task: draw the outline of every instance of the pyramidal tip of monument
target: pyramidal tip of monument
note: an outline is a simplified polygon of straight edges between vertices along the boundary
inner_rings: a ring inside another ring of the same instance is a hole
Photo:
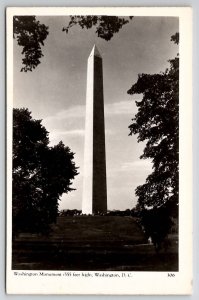
[[[89,56],[96,56],[101,58],[101,56],[98,49],[95,44],[94,45],[91,52]]]

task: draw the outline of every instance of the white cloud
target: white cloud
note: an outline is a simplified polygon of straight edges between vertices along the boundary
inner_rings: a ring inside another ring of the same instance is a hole
[[[137,175],[138,177],[141,176],[149,174],[152,170],[152,163],[149,161],[151,160],[138,160],[130,162],[125,162],[119,165],[113,167],[113,166],[108,169],[107,170],[107,176],[110,178],[115,178],[119,176],[121,176],[121,172],[125,173],[129,173],[134,174],[135,178]]]
[[[108,104],[105,104],[105,109],[104,107],[105,113],[105,115],[130,115],[132,116],[136,111],[135,101],[119,101],[121,102],[116,102]]]
[[[49,137],[52,144],[53,143],[58,140],[62,140],[66,137],[71,138],[69,139],[73,138],[72,139],[74,138],[80,140],[78,139],[84,137],[84,130],[82,129],[76,129],[74,130],[65,130],[63,131],[55,130],[49,133]]]
[[[128,114],[131,115],[136,112],[136,110],[135,101],[130,100],[132,101],[123,101],[106,104],[105,105],[104,107],[105,115],[124,115]],[[73,118],[81,118],[85,117],[85,105],[74,105],[76,106],[71,106],[70,108],[58,112],[53,115],[46,117],[44,121],[47,122],[52,122],[52,121],[68,119]]]
[[[82,129],[76,129],[72,130],[68,130],[62,131],[55,130],[50,133],[50,137],[54,139],[55,138],[59,136],[84,136],[84,130]]]
[[[137,171],[141,170],[150,171],[152,168],[152,162],[151,164],[150,160],[143,160],[139,159],[141,160],[137,160],[133,162],[127,162],[123,163],[122,167],[121,165],[121,170],[124,171]]]
[[[76,137],[74,138],[80,137],[84,137],[85,133],[85,130],[83,129],[75,129],[73,130],[65,130],[63,131],[59,130],[55,130],[49,133],[51,141],[52,140],[54,140],[58,138],[60,139],[60,138],[65,136],[72,137]],[[107,135],[111,135],[114,134],[112,130],[105,130],[105,134]]]
[[[109,129],[105,129],[105,133],[106,137],[108,135],[114,135],[115,133],[113,130]]]
[[[43,119],[43,124],[49,131],[50,140],[53,141],[57,139],[61,139],[65,137],[76,138],[82,138],[85,134],[84,126],[85,126],[84,120],[85,116],[85,105],[76,105],[68,108],[68,109],[60,111],[54,114]],[[128,115],[132,117],[136,109],[134,101],[122,101],[106,104],[105,105],[105,118],[108,118],[110,122],[112,122],[111,119],[114,115],[115,119],[119,116],[124,116]],[[119,130],[112,126],[110,127],[111,123],[106,128],[105,132],[106,136],[110,136],[115,134]],[[78,123],[80,128],[76,128]]]
[[[50,122],[58,120],[62,120],[72,118],[81,118],[85,116],[85,105],[74,105],[76,106],[71,106],[71,107],[65,110],[60,111],[56,113],[54,115],[48,116],[46,119],[45,117],[45,122]]]

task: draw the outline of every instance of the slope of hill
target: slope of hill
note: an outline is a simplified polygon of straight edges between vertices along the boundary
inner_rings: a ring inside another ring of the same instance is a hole
[[[52,231],[49,236],[21,233],[13,242],[12,268],[15,270],[93,270],[135,270],[147,271],[158,270],[177,270],[177,253],[176,249],[172,248],[169,253],[158,255],[155,252],[153,245],[147,244],[144,234],[134,218],[130,217],[112,216],[69,216],[58,218],[57,223],[52,226]]]

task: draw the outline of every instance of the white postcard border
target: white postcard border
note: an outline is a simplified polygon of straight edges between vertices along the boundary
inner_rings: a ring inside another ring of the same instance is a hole
[[[161,295],[166,294],[190,294],[192,289],[192,13],[191,8],[173,7],[149,8],[139,7],[95,8],[97,7],[83,8],[78,7],[70,8],[57,7],[43,8],[17,7],[17,8],[7,8],[7,293],[14,294],[85,294],[136,295],[157,294]],[[146,16],[178,16],[180,21],[180,179],[180,194],[179,217],[180,221],[179,230],[179,272],[173,272],[174,276],[169,278],[169,272],[125,272],[125,277],[95,277],[95,273],[120,274],[123,272],[85,272],[69,271],[75,275],[67,276],[62,271],[11,271],[11,226],[12,222],[11,217],[12,183],[12,118],[13,96],[13,51],[12,16],[17,15],[46,15],[97,14],[123,15]],[[93,274],[93,276],[76,276],[77,273]],[[24,273],[30,273],[25,275],[15,275],[15,272]],[[61,276],[53,275],[59,273],[63,274]],[[47,275],[39,275],[42,272]]]

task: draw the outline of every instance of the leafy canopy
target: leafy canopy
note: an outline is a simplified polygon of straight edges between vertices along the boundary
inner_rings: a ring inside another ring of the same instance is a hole
[[[18,45],[23,47],[22,54],[24,57],[22,61],[23,66],[20,71],[31,71],[37,67],[40,63],[43,55],[41,46],[44,46],[44,41],[49,33],[49,30],[47,26],[37,21],[35,16],[14,16],[13,23],[13,28],[14,38],[17,38]],[[89,29],[95,26],[97,36],[107,41],[109,41],[123,26],[129,22],[133,17],[124,18],[113,16],[70,16],[70,20],[67,26],[63,27],[62,31],[68,33],[71,27],[78,25],[83,29]]]
[[[77,169],[73,160],[75,155],[62,142],[50,148],[49,144],[48,133],[45,128],[41,123],[41,120],[36,120],[32,118],[31,114],[27,109],[13,109],[13,206],[13,217],[14,229],[29,231],[39,231],[48,227],[49,224],[56,221],[58,210],[58,200],[62,194],[73,190],[71,187],[72,181],[77,174]]]
[[[140,159],[151,159],[153,164],[153,172],[147,178],[145,184],[138,186],[135,193],[138,197],[138,206],[142,209],[153,207],[158,207],[169,202],[178,205],[179,149],[179,58],[178,56],[173,59],[169,60],[170,66],[163,73],[157,74],[140,74],[137,81],[128,91],[129,95],[140,94],[143,96],[141,101],[135,101],[139,111],[132,120],[132,124],[129,126],[130,130],[130,135],[137,134],[138,142],[146,141],[146,145]],[[179,40],[179,34],[175,34],[171,39],[177,44]]]
[[[115,33],[119,32],[119,31],[125,24],[129,23],[129,18],[130,20],[134,17],[123,18],[115,16],[99,16],[93,15],[95,16],[70,16],[70,21],[68,25],[62,29],[67,33],[68,33],[70,28],[76,25],[79,25],[82,29],[87,28],[85,29],[89,29],[95,26],[97,36],[108,41],[112,38]]]
[[[46,38],[49,32],[48,33],[48,28],[46,25],[42,24],[38,21],[37,21],[35,16],[14,16],[13,21],[13,34],[15,39],[16,37],[18,45],[23,47],[22,53],[21,54],[25,56],[22,60],[22,64],[24,65],[21,69],[21,71],[31,71],[37,67],[40,63],[40,60],[43,55],[42,51],[41,46],[44,46],[44,41]]]

